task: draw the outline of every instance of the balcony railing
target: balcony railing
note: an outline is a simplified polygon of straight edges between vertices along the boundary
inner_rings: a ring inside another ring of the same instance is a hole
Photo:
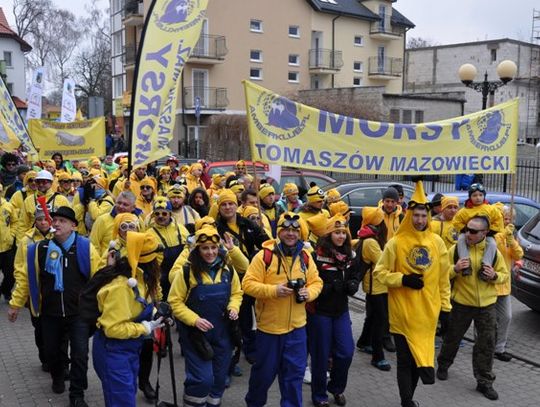
[[[371,23],[370,30],[370,34],[374,35],[379,34],[398,37],[404,35],[405,31],[404,27],[396,26],[391,24],[391,15],[387,14],[388,15],[380,16],[381,20]]]
[[[142,16],[143,14],[143,5],[141,1],[141,3],[137,0],[127,0],[125,1],[124,10],[124,18],[126,18],[132,16]]]
[[[311,49],[309,52],[309,69],[321,69],[336,70],[340,70],[343,65],[342,51],[331,50],[329,49]]]
[[[229,101],[227,97],[227,88],[209,87],[186,87],[184,90],[184,107],[188,109],[195,109],[195,99],[199,96],[200,102],[201,110],[222,110],[228,107]]]
[[[226,36],[214,35],[202,34],[199,39],[199,40],[195,46],[191,56],[195,58],[223,59],[228,52],[226,45]]]
[[[403,67],[403,61],[401,58],[385,57],[371,56],[373,57],[369,57],[369,66],[368,75],[373,76],[378,76],[399,77],[402,75]]]
[[[137,46],[135,45],[124,46],[123,62],[125,66],[134,65],[136,64],[137,60]]]

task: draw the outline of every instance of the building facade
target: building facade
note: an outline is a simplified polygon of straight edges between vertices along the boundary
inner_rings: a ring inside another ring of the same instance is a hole
[[[500,88],[493,94],[488,96],[488,107],[516,98],[520,98],[519,117],[519,139],[530,144],[537,144],[540,140],[540,113],[539,106],[540,84],[540,45],[509,39],[484,41],[437,46],[405,50],[404,92],[419,93],[465,91],[466,102],[464,108],[464,114],[476,112],[482,108],[482,97],[481,93],[466,87],[460,81],[458,74],[459,67],[463,64],[468,63],[475,65],[478,71],[477,81],[482,81],[486,71],[490,80],[498,80],[496,69],[499,63],[504,60],[511,60],[515,62],[518,69],[515,79]]]
[[[3,11],[0,6],[0,70],[4,76],[4,81],[11,95],[23,100],[26,99],[25,58],[25,53],[29,52],[33,49],[28,43],[21,38],[11,29]]]
[[[389,0],[248,0],[210,0],[200,39],[183,71],[180,96],[178,100],[175,136],[170,148],[184,156],[193,156],[197,150],[196,145],[205,132],[212,116],[218,114],[245,114],[245,103],[242,80],[248,79],[281,94],[290,94],[303,90],[371,86],[383,87],[386,93],[397,94],[402,93],[403,79],[402,75],[406,31],[415,25],[393,7],[396,2]],[[149,1],[139,2],[135,0],[111,0],[111,21],[113,48],[113,93],[116,115],[123,114],[125,134],[129,134],[127,123],[136,56],[136,51]],[[198,124],[195,113],[195,106],[199,102],[201,110]]]

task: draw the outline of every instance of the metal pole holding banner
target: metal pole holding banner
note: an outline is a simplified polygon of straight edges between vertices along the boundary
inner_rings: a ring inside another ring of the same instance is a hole
[[[196,149],[196,158],[200,158],[200,147],[199,142],[200,138],[199,137],[200,125],[201,105],[201,101],[199,96],[196,96],[194,102],[194,106],[196,121],[196,131],[195,135]]]

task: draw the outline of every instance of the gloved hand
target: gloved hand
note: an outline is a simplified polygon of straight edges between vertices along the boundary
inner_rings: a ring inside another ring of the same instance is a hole
[[[441,311],[439,316],[440,326],[439,335],[443,338],[446,332],[447,332],[450,312],[445,311]]]
[[[338,293],[342,293],[344,289],[344,282],[341,280],[337,280],[337,279],[333,281],[332,286],[334,291]]]
[[[358,291],[359,287],[359,282],[356,280],[350,280],[346,282],[346,293],[351,296],[355,294]]]
[[[402,285],[413,289],[421,289],[424,287],[424,283],[421,276],[418,274],[412,274],[408,275],[404,275],[402,278]]]
[[[159,317],[158,319],[150,321],[143,321],[141,322],[145,328],[146,334],[147,335],[151,334],[153,331],[164,326],[163,319],[163,317]]]
[[[512,246],[514,243],[514,235],[513,235],[515,228],[513,224],[508,224],[505,228],[506,238],[506,242],[507,246]]]

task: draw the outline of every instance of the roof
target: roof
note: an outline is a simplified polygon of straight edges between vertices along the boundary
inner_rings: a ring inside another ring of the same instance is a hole
[[[316,11],[348,16],[371,21],[379,21],[380,19],[379,15],[373,12],[363,5],[361,0],[307,0]],[[391,20],[392,24],[405,26],[411,28],[415,27],[414,23],[413,23],[400,13],[396,9],[392,7],[392,16]]]
[[[474,46],[491,44],[508,43],[524,46],[540,48],[540,44],[536,44],[528,42],[507,38],[501,38],[499,39],[485,40],[460,43],[449,44],[441,45],[437,45],[425,47],[412,48],[406,49],[406,52],[412,52],[426,50],[434,49],[451,48],[459,48],[467,46]]]
[[[7,38],[11,38],[18,42],[23,52],[28,52],[32,50],[32,47],[25,41],[15,32],[11,29],[4,13],[2,7],[0,7],[0,37]]]
[[[27,103],[22,100],[16,96],[12,96],[12,99],[17,109],[27,109]]]

